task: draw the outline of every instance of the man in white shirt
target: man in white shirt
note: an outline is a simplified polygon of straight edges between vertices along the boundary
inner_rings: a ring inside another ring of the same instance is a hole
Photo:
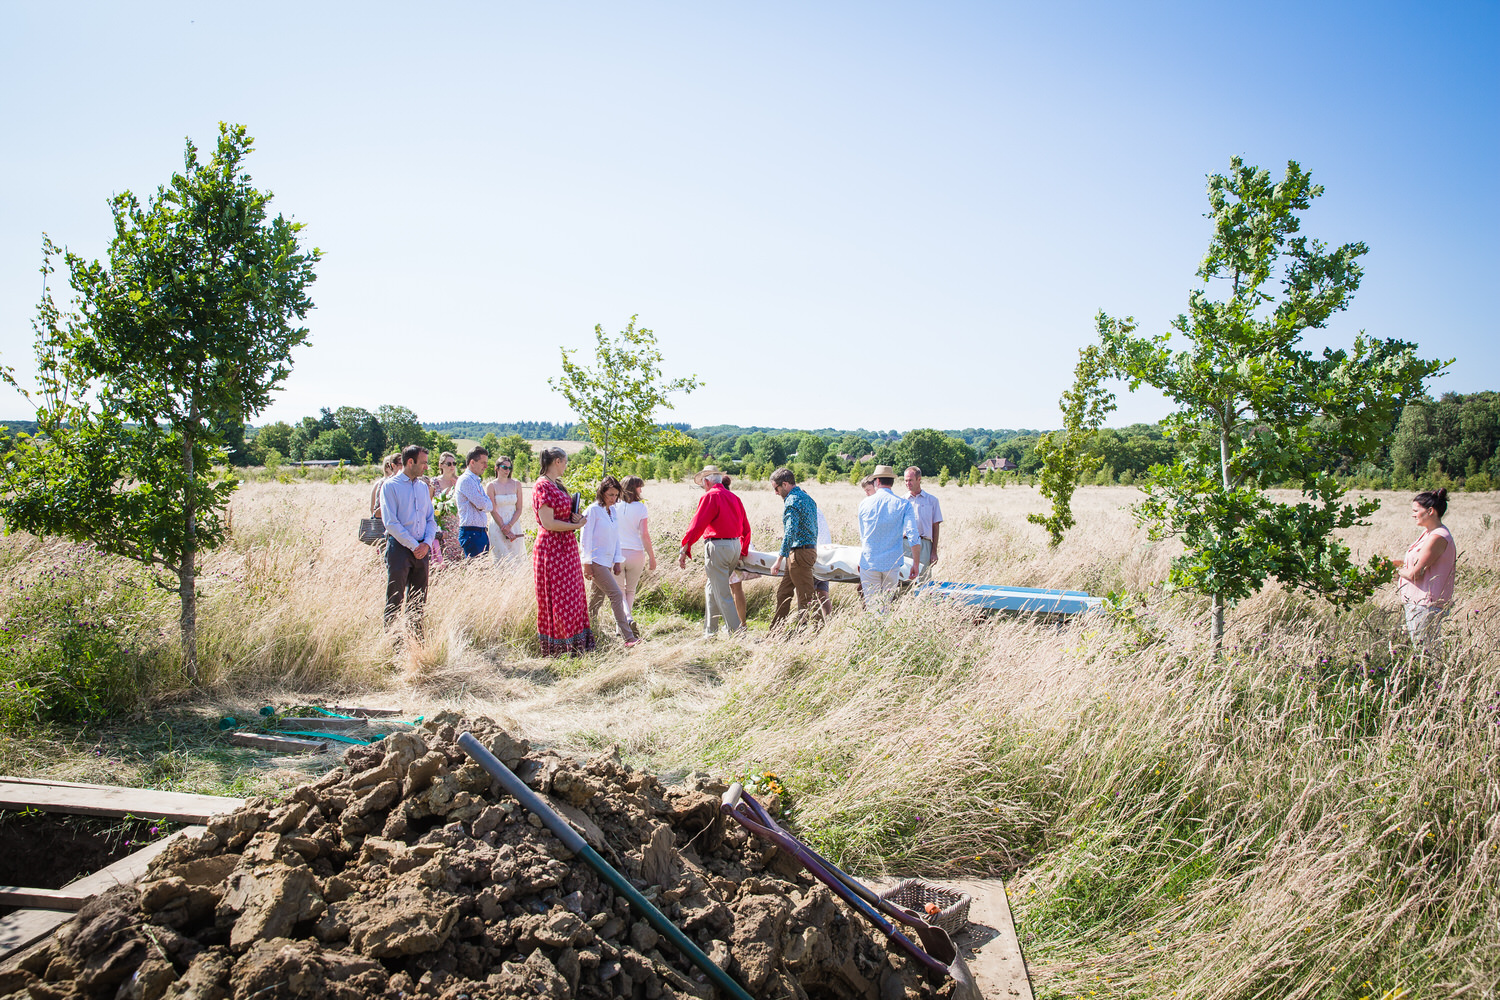
[[[931,577],[933,564],[938,560],[938,545],[941,525],[943,518],[939,501],[932,494],[921,489],[921,470],[915,466],[906,468],[903,476],[907,491],[905,497],[911,504],[916,515],[921,536],[921,566],[919,582],[927,582]]]
[[[488,463],[488,451],[481,446],[476,446],[467,455],[465,472],[458,477],[454,490],[460,523],[459,540],[465,559],[483,555],[490,547],[487,525],[489,512],[493,510],[494,503],[485,490],[482,477]]]

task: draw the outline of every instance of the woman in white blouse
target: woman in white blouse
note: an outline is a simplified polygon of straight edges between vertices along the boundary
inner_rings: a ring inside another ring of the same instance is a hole
[[[589,620],[597,623],[600,606],[608,599],[626,649],[635,646],[639,641],[634,623],[625,604],[623,591],[618,578],[623,578],[624,560],[615,506],[621,494],[621,485],[614,476],[605,475],[596,492],[596,502],[587,507],[581,541],[584,571],[590,582]]]
[[[615,506],[624,560],[624,605],[627,613],[632,613],[638,581],[648,566],[653,573],[656,569],[656,558],[649,530],[647,507],[641,499],[644,481],[641,477],[631,475],[623,481],[621,501]]]

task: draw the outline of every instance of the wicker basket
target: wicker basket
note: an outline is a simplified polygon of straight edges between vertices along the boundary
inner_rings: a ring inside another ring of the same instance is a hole
[[[374,544],[382,540],[385,534],[383,519],[378,517],[360,519],[358,534],[359,541],[368,544]]]
[[[972,897],[966,893],[919,879],[908,879],[879,894],[882,898],[895,905],[912,911],[929,923],[944,930],[951,936],[956,936],[968,926],[968,917]],[[926,908],[929,903],[939,907],[939,913],[929,913]]]

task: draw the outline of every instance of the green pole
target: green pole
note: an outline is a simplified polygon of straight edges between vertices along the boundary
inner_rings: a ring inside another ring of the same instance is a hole
[[[754,1000],[736,981],[720,968],[683,932],[673,924],[648,900],[615,869],[607,862],[562,818],[470,733],[466,732],[458,737],[458,745],[531,812],[539,817],[547,828],[571,851],[582,858],[619,893],[626,897],[654,928],[669,940],[716,984],[736,1000]]]

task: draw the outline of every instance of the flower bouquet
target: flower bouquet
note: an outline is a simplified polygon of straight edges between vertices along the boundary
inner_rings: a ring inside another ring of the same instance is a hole
[[[451,490],[440,493],[433,499],[434,517],[440,522],[445,518],[450,516],[455,517],[459,514],[456,498]]]

